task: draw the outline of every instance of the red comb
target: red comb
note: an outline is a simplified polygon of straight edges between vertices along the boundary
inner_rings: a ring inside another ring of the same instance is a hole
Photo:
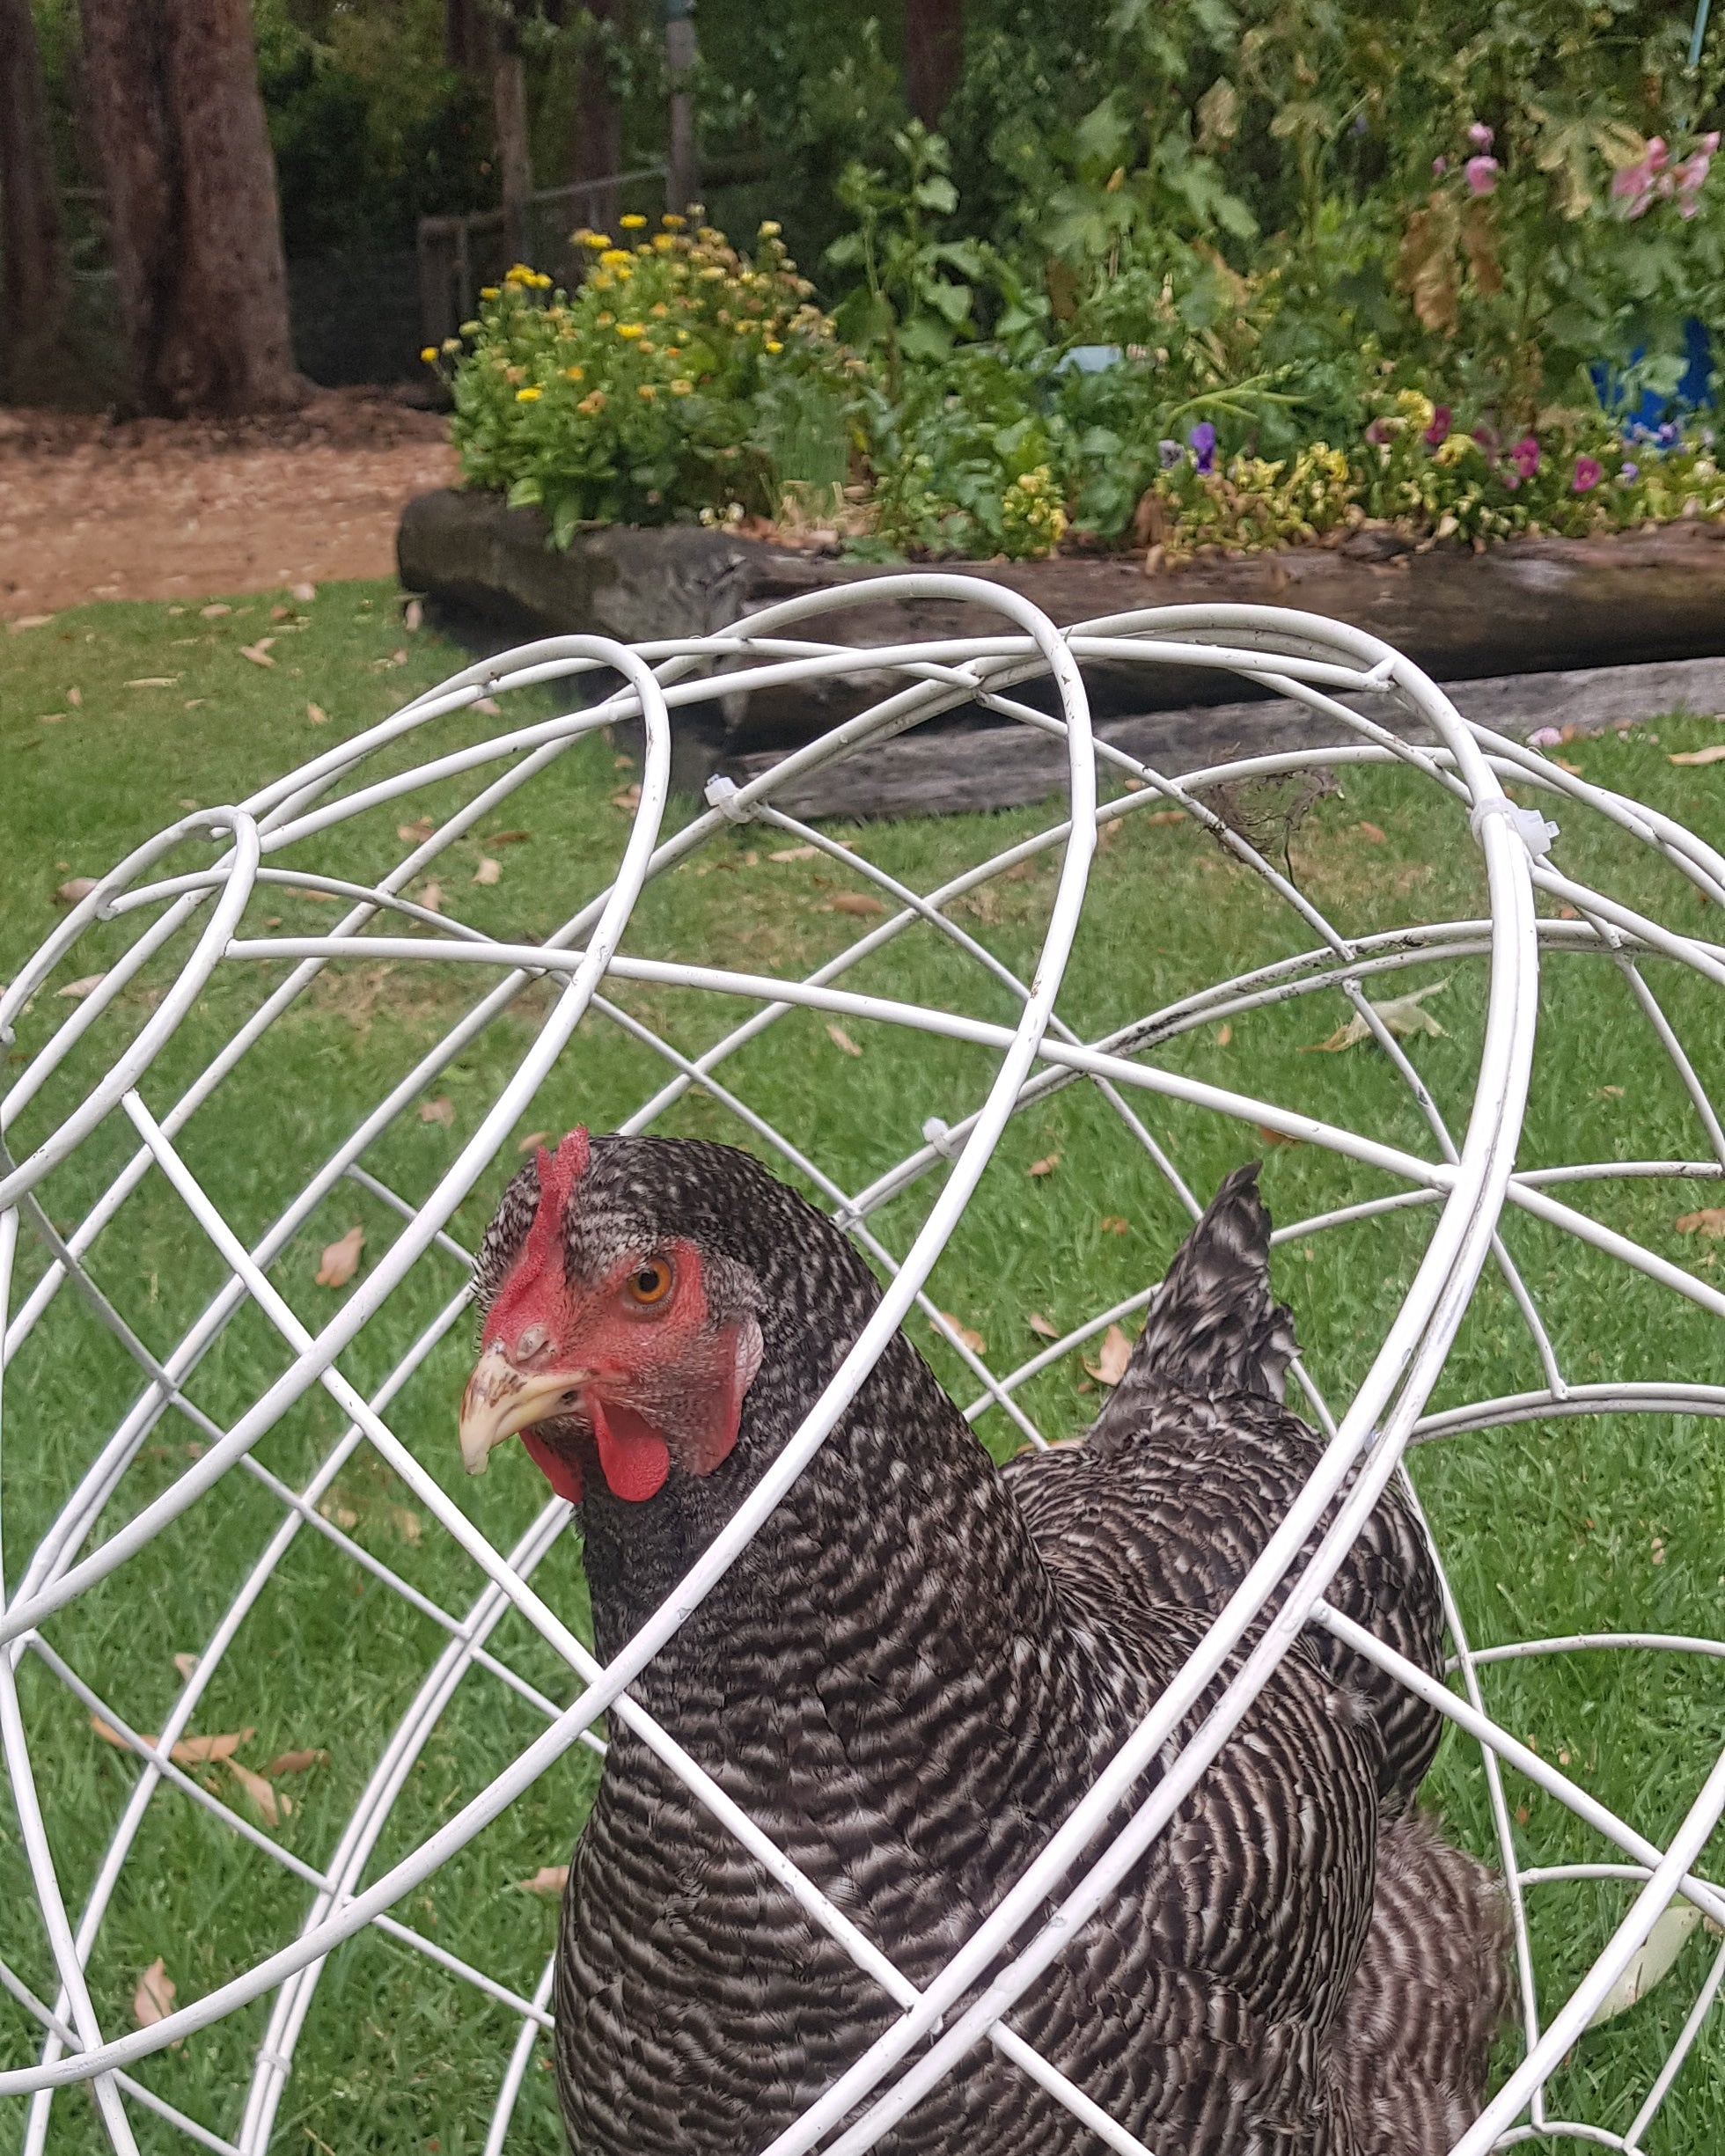
[[[533,1316],[549,1316],[536,1308],[549,1289],[562,1288],[562,1271],[559,1253],[564,1215],[576,1185],[590,1162],[590,1144],[586,1126],[578,1126],[562,1140],[554,1155],[542,1146],[537,1151],[539,1196],[534,1219],[485,1328],[487,1340],[516,1328],[533,1304]]]

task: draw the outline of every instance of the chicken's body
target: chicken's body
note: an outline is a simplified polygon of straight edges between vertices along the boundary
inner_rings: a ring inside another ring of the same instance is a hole
[[[635,1696],[914,1984],[927,1984],[1031,1861],[1170,1683],[1305,1478],[1318,1441],[1274,1400],[1292,1336],[1268,1301],[1256,1192],[1234,1177],[1170,1273],[1126,1382],[1089,1441],[995,1470],[910,1343],[895,1337],[847,1414],[736,1565],[632,1687]],[[1010,2013],[1012,2027],[1152,2150],[1183,2156],[1437,2156],[1474,2108],[1502,2000],[1501,1918],[1484,1873],[1401,1813],[1434,1745],[1435,1724],[1372,1683],[1362,1664],[1299,1644],[1136,1868]],[[578,2156],[747,2156],[766,2147],[890,2024],[897,2010],[624,1727],[616,1727],[595,1808],[576,1847],[564,1909],[555,1996],[558,2088]],[[566,1272],[586,1279],[656,1236],[745,1277],[760,1349],[729,1452],[710,1470],[670,1472],[646,1502],[613,1495],[578,1424],[552,1442],[582,1462],[586,1559],[601,1655],[613,1655],[687,1569],[811,1406],[877,1301],[875,1280],[843,1236],[745,1156],[709,1145],[598,1140],[568,1207]],[[1096,2135],[985,2042],[877,2145],[889,2156],[1101,2156]],[[1331,1590],[1337,1602],[1430,1668],[1440,1632],[1435,1583],[1415,1523],[1387,1497]],[[1217,1331],[1205,1299],[1242,1264],[1257,1275],[1258,1318]],[[489,1300],[524,1233],[531,1190],[488,1238],[481,1292]],[[1422,1911],[1441,1895],[1446,1938],[1421,1940]],[[1137,1784],[1115,1825],[1150,1792],[1160,1768]],[[1380,1860],[1397,1885],[1373,1910]]]

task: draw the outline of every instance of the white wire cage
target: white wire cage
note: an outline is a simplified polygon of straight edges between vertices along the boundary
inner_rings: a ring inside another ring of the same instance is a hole
[[[1582,1352],[1601,1277],[1717,1321],[1725,1292],[1611,1220],[1611,1199],[1725,1176],[1725,1135],[1714,1104],[1725,952],[1705,931],[1725,897],[1725,859],[1682,825],[1465,719],[1416,666],[1366,633],[1293,611],[1212,606],[1145,611],[1058,631],[1022,597],[979,579],[913,574],[901,592],[991,608],[997,634],[866,649],[874,705],[680,825],[666,824],[672,715],[730,695],[856,673],[858,648],[819,641],[818,615],[870,600],[867,587],[788,601],[717,635],[638,645],[557,637],[474,665],[235,806],[197,810],[143,844],[79,900],[0,998],[0,1030],[16,1049],[0,1113],[0,1279],[6,1324],[0,1394],[0,1732],[10,1794],[0,2101],[24,2148],[280,2147],[306,2070],[337,2078],[356,2025],[350,1941],[429,1986],[494,2068],[485,2150],[560,2145],[537,2072],[551,2018],[545,1928],[499,1912],[512,1821],[557,1792],[533,1830],[546,1864],[565,1857],[604,1716],[625,1716],[746,1849],[882,1985],[899,2017],[770,2152],[864,2151],[977,2044],[993,2043],[1120,2152],[1142,2146],[1013,2033],[1011,2006],[1201,1776],[1303,1624],[1325,1625],[1432,1698],[1455,1725],[1513,1916],[1523,2038],[1461,2156],[1532,2138],[1652,2151],[1679,2076],[1706,2079],[1721,1947],[1608,2073],[1553,2079],[1673,1920],[1725,1925],[1702,1855],[1725,1807],[1725,1754],[1708,1689],[1725,1641],[1663,1626],[1499,1636],[1485,1646],[1435,1509],[1454,1669],[1447,1690],[1400,1662],[1323,1601],[1338,1558],[1411,1447],[1489,1447],[1527,1427],[1585,1448],[1633,1422],[1705,1506],[1711,1419],[1725,1410],[1718,1335],[1677,1369],[1656,1324],[1632,1327],[1625,1368]],[[1321,1314],[1302,1309],[1303,1409],[1328,1442],[1309,1485],[1190,1664],[1031,1867],[933,1983],[914,1987],[629,1697],[628,1688],[810,1461],[893,1331],[914,1317],[973,1384],[972,1421],[1039,1445],[1038,1383],[1149,1299],[1148,1278],[1006,1368],[942,1309],[942,1282],[1024,1120],[1080,1098],[1165,1200],[1171,1244],[1198,1208],[1193,1133],[1224,1133],[1236,1158],[1288,1142],[1335,1174],[1332,1202],[1277,1228],[1279,1248],[1418,1228],[1388,1303],[1326,1364]],[[690,1105],[826,1203],[884,1279],[882,1303],[816,1409],[679,1590],[608,1667],[583,1644],[569,1506],[491,1484],[451,1495],[471,1247],[531,1126],[557,1124],[597,1039],[625,1040],[658,1075],[595,1126],[670,1128]],[[973,703],[1064,745],[1064,796],[999,832],[980,818],[932,882],[774,807],[799,776]],[[1097,849],[1144,818],[1198,825],[1285,925],[1272,956],[1104,1024],[1084,1011],[1078,975]],[[1337,922],[1226,807],[1229,788],[1396,767],[1440,847],[1479,864],[1478,910],[1361,932]],[[496,822],[531,816],[598,733],[641,744],[638,799],[568,920],[462,920],[433,883]],[[1610,968],[1670,1076],[1657,1157],[1633,1135],[1599,1157],[1533,1158],[1529,1101],[1562,1009],[1541,992],[1568,968]],[[1656,1803],[1615,1806],[1493,1693],[1501,1676],[1605,1657],[1666,1668],[1703,1727]],[[1209,667],[1274,691],[1324,722],[1323,744],[1171,778],[1092,735],[1082,667]],[[739,929],[740,965],[675,954],[674,919],[653,900],[746,844],[819,862],[857,932],[812,966]],[[1219,1083],[1181,1049],[1316,1000],[1340,1004],[1400,1100],[1399,1141],[1253,1082],[1247,1056]],[[958,1110],[840,1146],[848,1053],[826,1070],[821,1111],[796,1125],[759,1104],[766,1058],[808,1053],[805,1018],[936,1054]],[[239,1719],[283,1643],[351,1778],[331,1803],[261,1793],[200,1730]],[[303,1104],[268,1074],[303,1012],[360,1001],[389,968],[417,1015],[412,1053],[354,1053],[317,1077],[344,1134],[310,1157]],[[1465,1087],[1446,1111],[1370,989],[1442,965],[1478,985]],[[1094,1837],[1285,1579],[1284,1608],[1129,1827],[1097,1855]],[[1508,1309],[1530,1379],[1505,1390],[1451,1350],[1488,1289]],[[1046,888],[1026,966],[991,945],[985,900],[1031,866]],[[300,1260],[363,1202],[369,1266],[335,1304]],[[1553,1947],[1540,1898],[1597,1888],[1599,1937]],[[1619,875],[1566,874],[1564,832],[1585,820],[1618,846]],[[1428,739],[1404,740],[1337,699],[1388,693]],[[183,1999],[133,1998],[151,1949],[177,1954]],[[427,1128],[427,1094],[460,1076],[466,1135]],[[951,993],[894,993],[912,950],[936,953]],[[214,1111],[236,1097],[255,1141],[240,1148]],[[1013,693],[1039,678],[1054,685],[1054,716]],[[273,908],[335,909],[299,934]]]

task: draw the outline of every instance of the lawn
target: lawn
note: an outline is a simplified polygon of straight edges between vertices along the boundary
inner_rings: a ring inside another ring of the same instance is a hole
[[[189,805],[231,801],[378,719],[462,663],[457,650],[404,625],[392,587],[341,584],[209,610],[121,604],[74,611],[0,644],[0,833],[7,864],[0,979],[48,934],[66,879],[99,873]],[[1717,1634],[1725,1559],[1725,1444],[1700,1416],[1533,1420],[1419,1446],[1411,1462],[1475,1646],[1586,1630]],[[482,1581],[364,1444],[345,1456],[235,1632],[195,1717],[199,1733],[250,1732],[233,1756],[255,1770],[294,1750],[326,1755],[275,1781],[293,1807],[271,1824],[220,1758],[191,1771],[302,1867],[327,1866],[385,1745],[449,1637],[427,1604],[465,1617]],[[929,1289],[1004,1375],[1041,1347],[1031,1316],[1066,1331],[1158,1279],[1186,1222],[1164,1177],[1097,1088],[1052,1090],[1016,1118]],[[327,969],[184,1127],[183,1154],[239,1234],[255,1242],[312,1173],[484,994],[480,970],[356,960]],[[375,1929],[334,1954],[312,2000],[271,2145],[289,2149],[477,2151],[517,2025],[509,2009]],[[1101,850],[1060,1012],[1090,1039],[1314,940],[1261,882],[1188,821],[1130,812]],[[1200,1198],[1239,1160],[1264,1154],[1280,1290],[1295,1309],[1312,1376],[1338,1412],[1374,1355],[1430,1233],[1427,1206],[1329,1229],[1300,1224],[1397,1186],[1378,1170],[1143,1093],[1133,1107]],[[1491,1712],[1650,1837],[1668,1836],[1725,1742],[1725,1676],[1713,1661],[1620,1650],[1493,1665],[1480,1673]],[[128,2027],[140,1975],[159,1956],[184,2005],[295,1933],[312,1888],[182,1792],[153,1799],[91,1956],[92,1996],[105,2029]],[[845,1192],[862,1190],[913,1149],[926,1119],[968,1114],[995,1068],[982,1047],[799,1011],[732,1055],[719,1078]],[[231,1473],[143,1551],[43,1626],[47,1646],[135,1730],[154,1731],[285,1514],[259,1477]],[[541,939],[608,883],[629,825],[616,799],[641,775],[638,735],[585,736],[461,838],[407,894],[497,936]],[[1549,962],[1523,1164],[1708,1158],[1704,1126],[1611,962],[1579,954]],[[834,957],[857,935],[862,874],[784,833],[739,828],[716,838],[643,894],[625,950],[796,977]],[[1480,913],[1484,883],[1462,818],[1406,770],[1351,767],[1291,833],[1288,859],[1301,890],[1351,936]],[[128,1357],[62,1294],[20,1346],[7,1377],[0,1503],[8,1590],[138,1386]],[[1428,1121],[1390,1060],[1370,1044],[1318,1054],[1350,1014],[1333,987],[1173,1030],[1148,1058],[1436,1157]],[[576,1749],[394,1914],[421,1936],[531,1996],[554,1933],[554,1903],[518,1885],[566,1857],[597,1769]],[[1567,1377],[1725,1377],[1718,1320],[1519,1214],[1503,1234]],[[452,1412],[472,1348],[456,1255],[432,1251],[385,1303],[341,1362],[368,1393],[442,1311],[446,1327],[387,1409],[390,1426],[500,1549],[529,1530],[544,1490],[518,1448],[479,1483],[460,1476]],[[475,1670],[437,1705],[362,1877],[375,1877],[455,1810],[532,1736],[574,1686],[562,1661],[513,1614],[488,1641],[517,1683]],[[737,1016],[688,989],[618,982],[552,1070],[517,1133],[620,1124],[670,1075],[642,1030],[699,1055]],[[139,1770],[39,1655],[26,1656],[18,1678],[49,1833],[75,1924]],[[362,1165],[410,1205],[428,1193],[532,1042],[550,996],[532,986],[413,1088]],[[153,1352],[166,1353],[227,1277],[163,1178],[148,1176],[92,1253],[91,1272]],[[92,1535],[105,1540],[251,1405],[286,1362],[277,1335],[249,1305],[218,1336],[184,1390],[203,1425],[168,1416],[150,1430]],[[1552,2087],[1552,2113],[1625,2129],[1701,1984],[1714,1943],[1698,1934],[1654,1996],[1579,2045]],[[1567,761],[1725,846],[1725,766],[1672,764],[1721,730],[1697,716],[1566,745]],[[1484,1015],[1483,960],[1412,964],[1372,994],[1417,991],[1440,1028],[1404,1045],[1450,1130],[1464,1123]],[[921,891],[1047,827],[1050,810],[826,830],[870,863]],[[1602,818],[1565,812],[1560,865],[1688,933],[1720,935],[1699,894]],[[315,1283],[324,1249],[357,1225],[373,1265],[400,1225],[386,1195],[346,1177],[297,1226],[268,1277],[314,1331],[349,1291]],[[269,2001],[138,2067],[138,2080],[231,2137]],[[1013,994],[932,928],[915,928],[845,983],[1005,1022]],[[1567,1200],[1715,1284],[1721,1245],[1676,1226],[1714,1193],[1650,1177],[1569,1187]],[[1540,1362],[1507,1289],[1486,1275],[1433,1408],[1537,1386]],[[405,851],[397,827],[449,812],[489,775],[441,781],[295,847],[296,872],[375,879]],[[1022,980],[1034,964],[1060,855],[1052,848],[958,899],[951,919]],[[1629,1888],[1591,1880],[1534,1888],[1530,1917],[1547,2013],[1623,1912]],[[286,971],[264,959],[224,965],[141,1090],[160,1115]],[[1725,2044],[1714,2020],[1641,2145],[1672,2155],[1725,2145]],[[150,964],[18,1121],[8,1143],[27,1152],[158,998],[168,974]],[[297,1490],[328,1463],[346,1421],[314,1390],[261,1439],[254,1462]],[[1646,973],[1701,1075],[1718,1094],[1725,1034],[1717,990],[1659,960]],[[1513,1773],[1507,1781],[1523,1865],[1597,1860],[1616,1852]],[[1090,1348],[1059,1356],[1016,1396],[1046,1436],[1080,1430],[1097,1404]],[[69,1230],[134,1149],[112,1118],[43,1188],[48,1213]],[[1478,1752],[1450,1738],[1428,1793],[1464,1840],[1494,1848]],[[320,933],[340,914],[305,884],[254,893],[246,935]],[[756,1144],[725,1103],[696,1089],[670,1102],[657,1127]],[[584,1636],[579,1551],[565,1536],[534,1574],[540,1593]],[[532,2063],[510,2149],[560,2147],[547,2073]],[[902,1253],[938,1187],[929,1174],[870,1214],[870,1233]],[[379,759],[382,770],[482,737],[488,722],[465,713]],[[51,1961],[34,1922],[7,1925],[4,1959],[51,1998]],[[45,2148],[102,2145],[86,2093],[56,2099]],[[55,981],[111,966],[137,932],[130,920],[94,928]],[[0,1908],[29,1906],[15,1819],[0,1810]],[[471,1248],[517,1155],[512,1144],[450,1227]],[[911,1330],[962,1404],[980,1385],[921,1316]],[[13,1070],[73,1008],[45,990],[19,1029]],[[0,1997],[0,2065],[36,2056],[35,2025]],[[1020,1434],[996,1407],[977,1426],[1002,1456]],[[187,2145],[134,2103],[141,2147]],[[42,1270],[26,1236],[11,1309]]]

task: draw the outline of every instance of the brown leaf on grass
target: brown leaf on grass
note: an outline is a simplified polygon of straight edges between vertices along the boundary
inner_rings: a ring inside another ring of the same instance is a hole
[[[492,856],[481,855],[471,881],[477,885],[488,886],[497,884],[501,876],[501,864]]]
[[[1120,1216],[1104,1216],[1099,1224],[1102,1232],[1122,1236],[1128,1232],[1129,1222]]]
[[[410,1507],[397,1503],[386,1507],[386,1516],[393,1529],[411,1544],[417,1545],[422,1539],[423,1526],[421,1515]]]
[[[432,836],[436,827],[434,820],[429,815],[422,815],[417,818],[397,825],[397,837],[403,841],[415,845],[423,843]]]
[[[516,1883],[518,1890],[541,1896],[562,1896],[566,1888],[569,1868],[567,1865],[541,1866],[532,1878]]]
[[[1057,1150],[1031,1163],[1026,1171],[1029,1176],[1034,1177],[1046,1177],[1053,1173],[1059,1164],[1061,1155]]]
[[[477,700],[473,708],[481,714],[488,716],[502,716],[502,707],[495,699],[488,696]]]
[[[1725,760],[1725,744],[1715,744],[1693,752],[1671,753],[1667,759],[1673,765],[1689,766],[1705,766]]]
[[[176,1669],[183,1681],[189,1681],[200,1658],[195,1654],[185,1652],[175,1654],[172,1658]]]
[[[315,1284],[325,1287],[339,1288],[348,1284],[357,1272],[366,1236],[363,1227],[357,1224],[351,1228],[339,1239],[324,1249],[319,1269],[315,1277]]]
[[[277,1756],[263,1770],[264,1774],[271,1778],[303,1773],[317,1766],[329,1764],[330,1754],[325,1749],[307,1748],[286,1752]]]
[[[262,637],[252,644],[239,648],[239,655],[252,664],[265,668],[273,667],[275,663],[269,654],[269,647],[277,640],[273,637]]]
[[[843,1028],[835,1023],[829,1023],[826,1029],[829,1038],[842,1052],[850,1056],[861,1058],[863,1052]]]
[[[1227,1046],[1231,1042],[1232,1037],[1231,1023],[1224,1021],[1216,1029],[1215,1035],[1215,1045],[1219,1046]]]
[[[421,600],[415,598],[408,601],[404,612],[403,621],[405,628],[410,633],[415,633],[422,627],[423,611]]]
[[[495,847],[502,847],[531,841],[533,835],[531,831],[525,829],[510,829],[489,834],[486,843]]]
[[[272,1828],[279,1826],[283,1817],[291,1812],[291,1803],[285,1794],[277,1792],[267,1778],[229,1757],[224,1763],[266,1824]]]
[[[306,708],[307,721],[315,725],[322,725],[328,722],[328,713],[315,701],[308,701]]]
[[[770,852],[767,857],[770,862],[782,863],[814,858],[818,855],[820,849],[812,844],[803,844]]]
[[[1083,1366],[1087,1372],[1099,1382],[1111,1387],[1118,1385],[1126,1373],[1131,1355],[1131,1342],[1118,1324],[1109,1325],[1095,1362],[1085,1360]]]
[[[518,1151],[523,1153],[532,1151],[547,1142],[550,1133],[542,1130],[530,1133],[518,1141]]]
[[[298,582],[290,586],[290,596],[299,605],[308,605],[314,602],[318,594],[318,589],[315,583],[309,582]]]
[[[884,914],[887,910],[882,900],[872,894],[861,892],[840,892],[832,901],[829,910],[854,916],[876,916]]]
[[[451,1126],[455,1118],[454,1103],[446,1096],[441,1095],[432,1099],[420,1103],[419,1118],[422,1123]]]
[[[199,610],[201,618],[207,620],[215,620],[227,616],[232,611],[229,604],[217,602],[205,606]]]
[[[443,902],[443,895],[440,884],[434,880],[427,884],[418,895],[417,902],[424,910],[436,913],[440,913]]]
[[[1143,820],[1151,825],[1171,825],[1188,821],[1187,812],[1179,809],[1167,809],[1150,812]]]
[[[1051,1340],[1061,1338],[1060,1330],[1040,1312],[1032,1311],[1027,1314],[1026,1322],[1030,1329],[1040,1337]]]
[[[88,876],[77,876],[70,879],[58,886],[54,894],[55,901],[67,905],[73,905],[82,900],[97,888],[97,879]]]
[[[239,1745],[250,1740],[255,1734],[254,1728],[249,1727],[239,1731],[185,1737],[172,1746],[170,1756],[179,1764],[188,1765],[230,1760]]]
[[[1305,1140],[1280,1132],[1266,1125],[1260,1123],[1255,1126],[1257,1135],[1265,1145],[1279,1147],[1292,1147],[1304,1144]]]
[[[56,992],[57,996],[75,1000],[82,1000],[100,986],[106,977],[106,972],[82,977],[65,985]]]
[[[1698,1234],[1707,1240],[1725,1237],[1725,1206],[1705,1208],[1678,1217],[1674,1223],[1676,1231],[1680,1234]]]
[[[961,1320],[950,1312],[942,1312],[941,1316],[961,1343],[973,1353],[980,1354],[986,1349],[985,1337],[974,1329],[965,1325]]]
[[[90,1727],[101,1740],[118,1749],[129,1751],[132,1748],[128,1741],[101,1718],[92,1713],[89,1718]],[[153,1745],[154,1739],[145,1740]]]
[[[62,722],[67,715],[62,711],[39,715],[38,723],[51,724]]]
[[[141,1976],[134,1993],[132,2006],[135,2020],[140,2028],[151,2027],[168,2018],[172,2012],[178,1987],[166,1974],[164,1957],[158,1956]]]
[[[74,708],[80,708],[84,700],[80,687],[74,686],[66,690],[66,698],[70,706]]]
[[[137,678],[127,680],[123,686],[128,688],[158,688],[175,686],[180,677],[153,677]]]
[[[633,811],[639,807],[642,796],[641,787],[637,782],[611,797],[613,806],[626,812]]]
[[[1367,820],[1362,820],[1355,826],[1358,835],[1370,844],[1380,845],[1387,843],[1387,835],[1382,828]]]
[[[358,1512],[332,1493],[325,1498],[317,1507],[320,1516],[343,1532],[349,1531],[359,1524]]]

